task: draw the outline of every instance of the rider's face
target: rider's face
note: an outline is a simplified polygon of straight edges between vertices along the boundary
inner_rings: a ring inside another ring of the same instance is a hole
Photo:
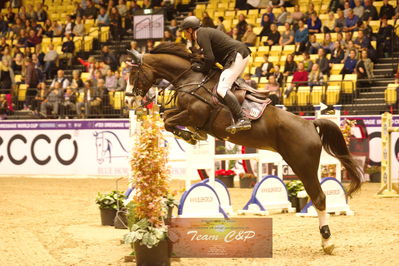
[[[194,33],[193,35],[193,29],[189,28],[189,29],[184,30],[184,35],[187,40],[192,41],[194,40],[194,35],[193,37]]]

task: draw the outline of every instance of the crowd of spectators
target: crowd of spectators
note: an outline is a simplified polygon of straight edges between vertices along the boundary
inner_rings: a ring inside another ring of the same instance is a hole
[[[16,107],[16,86],[24,85],[27,90],[25,99],[21,108],[32,111],[35,115],[61,117],[71,116],[85,117],[102,112],[101,107],[108,103],[109,92],[121,91],[125,89],[128,70],[122,67],[118,56],[106,45],[101,48],[101,56],[91,56],[86,60],[77,55],[73,38],[86,35],[85,20],[94,19],[97,27],[109,26],[112,40],[118,41],[127,33],[131,33],[133,17],[137,11],[143,8],[161,8],[165,10],[167,25],[164,29],[164,36],[161,41],[187,43],[178,27],[176,16],[177,8],[169,1],[154,1],[144,0],[143,6],[139,6],[135,0],[128,6],[124,0],[80,0],[76,2],[74,12],[67,15],[64,21],[52,20],[46,5],[42,4],[22,6],[21,1],[12,0],[5,14],[0,14],[0,115],[13,113]],[[238,15],[238,23],[226,31],[223,16],[212,18],[205,10],[201,18],[203,27],[213,27],[244,43],[249,47],[256,46],[258,38],[267,37],[260,45],[266,46],[283,45],[296,45],[296,53],[287,55],[284,65],[270,63],[268,54],[264,54],[264,61],[252,74],[246,73],[246,81],[255,87],[253,77],[266,77],[269,81],[264,89],[272,91],[274,104],[281,101],[281,88],[291,75],[293,84],[285,92],[285,97],[300,84],[312,86],[325,84],[333,64],[343,64],[342,74],[356,73],[359,79],[372,81],[373,75],[373,62],[380,57],[389,56],[394,38],[394,27],[387,22],[399,18],[399,7],[394,8],[385,0],[379,14],[370,0],[352,0],[344,2],[337,0],[332,0],[329,8],[328,19],[321,20],[312,3],[306,8],[295,5],[291,13],[287,11],[285,1],[271,1],[258,26],[249,24],[245,15]],[[128,47],[144,53],[153,50],[155,40],[149,39],[143,47],[133,40]],[[83,65],[87,74],[83,80],[80,71],[74,70],[71,78],[65,76],[65,70],[72,70],[72,65],[78,63]],[[61,50],[50,43],[43,44],[42,40],[47,37],[62,37]],[[380,20],[379,32],[374,32],[370,24],[370,20]],[[318,41],[315,34],[323,34],[323,41]],[[303,58],[298,64],[294,58],[299,55]],[[332,32],[337,35],[334,42],[331,37]],[[375,39],[377,47],[370,45]],[[254,28],[262,27],[256,34]],[[13,12],[14,8],[19,8],[19,12]],[[237,8],[242,7],[237,0]]]

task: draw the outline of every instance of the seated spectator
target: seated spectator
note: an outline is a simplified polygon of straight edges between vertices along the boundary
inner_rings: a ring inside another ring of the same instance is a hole
[[[72,35],[73,37],[73,29],[75,25],[75,24],[72,20],[72,19],[71,15],[67,15],[66,18],[66,20],[64,30],[64,35]]]
[[[6,47],[8,48],[11,48],[10,45],[7,44],[6,39],[5,37],[1,37],[0,42],[0,53],[4,53],[3,52]]]
[[[353,12],[357,17],[362,18],[364,14],[364,6],[362,4],[361,0],[355,0],[354,3],[355,3],[355,7],[353,8]]]
[[[61,83],[57,82],[55,82],[53,88],[51,89],[50,87],[50,91],[46,97],[42,102],[40,108],[40,113],[43,117],[47,117],[48,110],[52,110],[51,111],[52,116],[58,117],[59,113],[59,105],[61,104],[63,93],[64,90],[61,87]]]
[[[98,9],[94,6],[92,1],[91,0],[87,0],[86,3],[86,7],[83,12],[85,18],[88,19],[96,19],[98,14]]]
[[[103,47],[101,52],[102,60],[110,66],[113,71],[114,71],[118,68],[119,64],[119,63],[116,57],[112,51],[111,52],[109,48],[107,45],[103,46]],[[152,50],[153,46],[153,41],[152,43],[152,48],[147,48],[146,52],[148,52]],[[147,44],[148,46],[148,42],[147,40]]]
[[[6,18],[8,22],[12,24],[17,19],[14,12],[13,11],[13,10],[10,5],[7,9],[7,11]]]
[[[117,81],[117,84],[116,91],[125,91],[127,84],[127,79],[124,78],[126,77],[123,77],[119,71],[115,71],[115,77]],[[129,78],[129,76],[127,73],[127,78]]]
[[[344,28],[346,24],[346,19],[345,19],[343,11],[340,9],[338,9],[337,12],[338,18],[335,19],[334,30],[336,32],[341,32]]]
[[[101,114],[102,110],[102,108],[104,105],[104,100],[106,95],[107,89],[105,86],[105,82],[103,79],[99,79],[97,83],[97,87],[94,87],[91,95],[92,99],[90,101],[90,114],[94,113],[99,114]]]
[[[329,75],[330,68],[329,67],[329,62],[326,56],[325,52],[323,48],[319,48],[318,53],[318,57],[315,62],[317,64],[318,64],[320,70],[323,74],[324,75]]]
[[[29,33],[29,35],[26,43],[27,45],[27,47],[34,47],[38,44],[40,44],[42,40],[41,39],[39,36],[37,36],[34,30],[30,30]]]
[[[81,4],[82,3],[76,2],[73,4],[75,5],[75,9],[73,10],[75,10],[72,16],[76,21],[77,16],[78,17],[83,17],[84,15],[84,10]]]
[[[381,18],[392,19],[392,18],[395,14],[395,11],[392,5],[389,4],[388,0],[383,0],[383,6],[382,4],[379,15],[380,20]]]
[[[347,48],[349,44],[349,42],[352,42],[352,32],[345,32],[345,35],[343,40],[344,44],[344,47]]]
[[[372,0],[364,0],[364,6],[365,6],[364,10],[364,14],[362,19],[365,20],[378,20],[378,13],[376,7],[372,4]]]
[[[53,36],[54,31],[53,26],[53,24],[50,19],[47,19],[44,24],[43,33],[43,35],[48,36],[46,37],[52,38]]]
[[[276,20],[277,25],[283,25],[287,22],[288,16],[289,18],[290,13],[287,11],[285,6],[281,6],[280,9],[281,9],[281,13],[278,16]],[[282,0],[281,0],[282,2],[284,1]]]
[[[83,65],[84,67],[85,65],[86,71],[87,72],[91,72],[89,73],[93,72],[95,63],[96,63],[96,60],[94,56],[90,56],[87,61],[86,61],[79,57],[78,58],[79,63]]]
[[[7,33],[9,29],[8,24],[8,22],[4,20],[3,14],[0,14],[0,36],[5,36]]]
[[[81,80],[81,75],[79,70],[73,70],[72,74],[72,78],[69,87],[75,92],[79,91],[79,89],[83,88],[84,85],[82,79]]]
[[[62,44],[62,52],[63,52],[60,56],[59,54],[59,59],[67,59],[67,63],[68,67],[71,67],[72,65],[72,60],[74,55],[75,49],[75,45],[70,34],[66,34],[65,39],[66,37],[66,41]]]
[[[124,0],[119,0],[118,3],[117,7],[116,5],[117,10],[121,17],[126,17],[128,15],[128,11],[129,11],[127,6]]]
[[[7,109],[11,111],[11,112],[14,111],[12,101],[12,97],[13,91],[15,87],[15,81],[13,69],[11,67],[7,58],[3,57],[0,63],[0,95],[4,93],[7,104]]]
[[[331,53],[331,51],[332,51],[334,47],[334,43],[332,42],[331,35],[330,33],[325,33],[324,35],[324,39],[322,45],[321,43],[321,48],[323,48],[327,54]]]
[[[32,102],[32,110],[34,115],[38,116],[40,112],[41,103],[45,100],[48,95],[49,91],[47,89],[45,81],[38,84],[38,91]]]
[[[335,21],[336,21],[335,17],[334,12],[329,12],[327,20],[323,21],[324,26],[323,27],[323,32],[326,33],[330,32],[334,32]]]
[[[318,17],[316,12],[313,12],[310,16],[310,17],[307,21],[307,26],[309,34],[320,33],[321,31],[322,24],[320,19]]]
[[[308,72],[310,72],[312,68],[313,64],[313,62],[310,58],[310,54],[307,52],[305,52],[301,55],[303,55],[303,61],[302,61],[304,65],[304,69]]]
[[[41,22],[45,22],[46,21],[48,17],[47,13],[43,8],[43,4],[39,3],[37,6],[36,16],[37,20],[37,21]]]
[[[276,19],[275,16],[272,11],[274,9],[270,6],[267,6],[266,8],[266,12],[262,15],[261,26],[263,27],[265,26],[264,23],[265,20],[264,19],[265,16],[268,16],[269,18],[270,23],[274,23],[275,19]]]
[[[29,19],[33,19],[37,20],[37,14],[34,8],[31,4],[27,4],[26,7],[27,5],[26,12],[26,18]]]
[[[255,74],[256,77],[267,77],[269,76],[270,72],[273,68],[273,63],[268,61],[269,55],[267,54],[265,54],[263,55],[264,61],[260,67],[256,67]]]
[[[283,46],[285,45],[289,45],[294,44],[294,32],[295,31],[291,30],[291,25],[287,22],[283,25],[285,26],[285,30],[281,35],[280,39],[279,44]]]
[[[27,57],[26,56],[24,63],[23,73],[24,81],[28,88],[27,91],[26,95],[26,99],[24,109],[27,110],[31,108],[32,106],[32,101],[35,96],[36,96],[37,92],[37,87],[40,81],[36,70],[35,71],[35,66],[31,58]]]
[[[246,32],[248,23],[247,23],[245,15],[241,13],[238,17],[238,25],[237,23],[236,27],[238,30],[238,40],[241,40],[242,37],[245,33]]]
[[[97,22],[97,26],[101,27],[104,26],[109,26],[110,23],[109,16],[106,12],[106,9],[104,8],[100,8],[100,11],[96,21]]]
[[[63,28],[61,24],[59,24],[57,20],[54,20],[52,24],[53,33],[53,37],[62,37],[63,32]]]
[[[262,21],[261,26],[262,24],[262,29],[260,33],[259,34],[260,38],[262,36],[268,36],[270,34],[271,30],[271,26],[272,22],[270,20],[269,15],[268,17],[267,15],[262,17]]]
[[[76,36],[84,36],[85,34],[85,29],[84,25],[82,21],[82,19],[79,15],[76,19],[75,24],[73,30],[73,34]]]
[[[60,85],[60,89],[65,89],[70,86],[70,81],[65,77],[64,72],[62,69],[60,69],[57,71],[57,75],[53,80],[50,86],[50,89],[52,89],[54,88],[56,83],[59,83]]]
[[[354,50],[356,55],[358,55],[358,53],[357,49],[354,45],[353,41],[349,41],[347,46],[345,50],[344,59],[344,63],[349,56],[350,54],[351,49],[352,50]]]
[[[102,73],[99,69],[95,69],[93,73],[93,76],[91,78],[91,84],[93,87],[97,87],[98,80],[103,79],[103,77]]]
[[[255,80],[251,79],[251,77],[250,73],[245,73],[243,76],[244,81],[250,86],[255,89],[257,89],[257,82]]]
[[[354,46],[358,49],[365,49],[369,50],[372,46],[371,45],[370,39],[365,36],[363,31],[359,30],[361,31],[358,31],[358,35],[356,39],[354,41]]]
[[[5,48],[1,54],[0,55],[2,61],[6,60],[7,62],[8,60],[8,66],[11,66],[12,64],[13,59],[11,55],[11,49],[9,47],[5,47]]]
[[[298,52],[300,53],[304,52],[306,48],[306,44],[308,41],[308,30],[305,26],[304,22],[301,19],[298,23],[298,29],[296,30],[294,38],[296,46],[298,46]]]
[[[371,40],[371,39],[375,37],[374,36],[373,30],[371,26],[369,24],[370,21],[362,21],[361,25],[359,27],[359,31],[361,30],[363,31],[365,36]]]
[[[89,102],[91,98],[90,93],[93,89],[91,80],[86,80],[84,83],[84,87],[78,90],[78,95],[76,105],[76,111],[78,118],[81,118],[88,117],[89,113]],[[84,113],[82,113],[82,109],[84,109]]]
[[[268,45],[271,46],[279,43],[280,38],[280,34],[278,30],[277,25],[274,23],[272,23],[271,26],[271,30],[268,36],[268,39],[265,43],[264,41],[264,45]]]
[[[284,76],[286,77],[291,75],[295,72],[297,68],[297,64],[294,60],[294,56],[292,54],[288,54],[286,58],[286,60],[284,68]]]
[[[300,7],[297,3],[294,7],[294,11],[291,15],[293,22],[293,24],[297,24],[299,21],[304,19],[304,12],[303,14],[300,10]]]
[[[277,64],[275,66],[274,64],[274,69],[272,70],[274,70],[272,74],[275,78],[275,79],[278,84],[282,84],[283,81],[284,75],[280,70],[280,66],[281,65]]]
[[[308,85],[312,87],[315,86],[324,85],[324,77],[322,72],[320,71],[319,66],[318,64],[313,64],[311,72],[309,73],[308,80]]]
[[[249,24],[247,26],[247,30],[242,37],[241,40],[243,43],[250,47],[250,46],[254,46],[256,43],[257,36],[253,31],[253,26]]]
[[[288,86],[284,93],[284,98],[287,98],[293,89],[299,86],[305,86],[307,85],[308,77],[308,73],[304,68],[304,64],[301,62],[298,63],[298,67],[296,70],[293,75],[292,83]]]
[[[361,57],[359,61],[357,62],[356,66],[356,70],[357,76],[359,80],[368,80],[368,82],[362,81],[360,81],[362,85],[362,86],[369,85],[374,76],[373,75],[373,63],[369,57],[368,59],[368,55],[367,50],[363,49],[361,53]]]
[[[393,41],[392,37],[394,32],[394,28],[393,26],[388,24],[386,19],[384,17],[381,21],[381,25],[379,30],[377,34],[377,53],[378,57],[388,57],[390,54],[392,49]]]
[[[316,12],[314,8],[314,4],[313,3],[309,3],[308,8],[309,9],[305,12],[304,16],[305,15],[304,19],[306,19],[306,20],[310,18],[312,14]]]
[[[353,49],[351,49],[349,53],[349,57],[347,57],[344,63],[344,67],[342,71],[342,74],[350,74],[354,73],[357,63],[356,55],[356,51]]]
[[[215,26],[212,19],[209,15],[207,11],[203,12],[202,21],[202,27],[206,27],[215,28]]]
[[[76,106],[76,95],[74,91],[71,88],[67,88],[63,94],[62,97],[61,102],[59,106],[59,110],[60,118],[67,118],[67,119],[72,115],[75,110]]]
[[[6,118],[9,113],[7,99],[6,101],[5,95],[1,94],[0,95],[0,120],[2,120],[6,119]]]
[[[279,104],[281,95],[280,89],[280,85],[277,81],[275,76],[274,75],[270,75],[268,79],[268,83],[266,84],[265,89],[267,91],[269,91],[269,97],[272,102],[272,106],[273,105]]]
[[[334,42],[334,47],[331,53],[330,64],[330,68],[331,68],[333,64],[340,64],[344,62],[344,57],[345,53],[342,47],[338,41]]]
[[[45,73],[46,77],[46,79],[51,78],[53,78],[54,72],[55,67],[56,69],[58,58],[58,53],[54,50],[54,46],[53,44],[49,44],[48,49],[49,47],[49,51],[45,54],[44,59],[43,59],[45,63],[43,71]]]
[[[359,17],[355,16],[352,9],[350,9],[348,13],[348,17],[345,20],[345,25],[343,29],[343,31],[352,31],[357,30],[358,26]]]
[[[22,53],[16,53],[13,60],[11,67],[12,68],[14,73],[17,74],[21,74],[23,66],[24,58]]]
[[[344,11],[343,9],[345,19],[348,18],[349,14],[349,13],[351,9],[349,2],[350,1],[346,1],[344,4]]]
[[[171,32],[167,29],[164,32],[164,36],[162,40],[164,42],[173,42],[175,41],[174,37]]]
[[[113,39],[114,40],[118,40],[118,42],[121,38],[122,20],[122,19],[119,13],[118,14],[118,9],[115,7],[114,6],[111,10],[110,15],[110,24],[109,22],[111,35]]]
[[[220,30],[221,31],[226,33],[226,29],[223,23],[224,19],[224,17],[220,16],[218,18],[218,23],[216,27],[216,29]]]
[[[105,86],[108,92],[109,91],[115,91],[116,89],[118,80],[116,78],[113,71],[112,70],[108,70],[107,74],[105,78]]]
[[[308,50],[309,54],[316,54],[318,50],[321,46],[321,44],[317,42],[316,37],[313,33],[312,35],[309,35],[309,41],[307,45],[308,48],[305,50]]]

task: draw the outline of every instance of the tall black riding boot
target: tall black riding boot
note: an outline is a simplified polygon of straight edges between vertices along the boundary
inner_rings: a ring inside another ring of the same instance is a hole
[[[236,123],[226,128],[226,131],[230,133],[230,134],[234,134],[238,131],[247,130],[251,129],[251,123],[249,119],[245,116],[237,99],[233,93],[229,90],[228,90],[224,98],[225,103],[228,107],[232,113],[234,118],[236,121]]]

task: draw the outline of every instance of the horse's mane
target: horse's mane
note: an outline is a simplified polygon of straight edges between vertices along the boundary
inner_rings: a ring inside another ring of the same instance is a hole
[[[170,42],[163,42],[156,46],[150,53],[153,54],[169,54],[173,55],[189,60],[195,57],[195,54],[193,54],[188,50],[184,44],[178,44]]]

